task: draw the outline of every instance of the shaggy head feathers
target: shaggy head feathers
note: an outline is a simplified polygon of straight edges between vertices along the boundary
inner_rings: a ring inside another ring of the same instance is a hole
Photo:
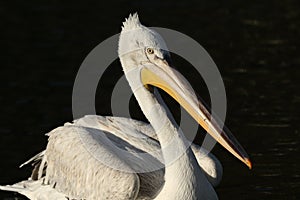
[[[139,20],[138,14],[136,13],[132,14],[134,15],[130,14],[128,18],[125,19],[125,22],[123,22],[122,31],[131,30],[138,28],[141,28],[142,26]]]
[[[162,49],[167,50],[166,44],[165,43],[161,36],[155,31],[146,27],[141,24],[137,13],[133,14],[130,14],[129,16],[123,23],[122,29],[119,40],[119,47],[118,52],[120,57],[121,56],[130,53],[131,53],[137,50],[142,50],[146,48],[146,47],[150,47],[156,49]]]

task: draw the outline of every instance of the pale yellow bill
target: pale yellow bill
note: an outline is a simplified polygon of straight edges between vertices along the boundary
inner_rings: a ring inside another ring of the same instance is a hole
[[[246,153],[240,145],[236,141],[232,140],[214,123],[212,123],[212,119],[208,119],[203,112],[199,108],[200,101],[195,103],[195,104],[191,106],[191,99],[187,96],[182,95],[183,93],[177,91],[181,88],[175,88],[170,85],[177,85],[175,84],[169,84],[168,82],[172,81],[176,82],[169,76],[168,80],[165,80],[167,76],[163,78],[150,70],[144,67],[141,72],[141,80],[145,87],[148,85],[152,85],[161,89],[168,93],[171,96],[195,119],[212,137],[237,158],[243,162],[251,169],[252,165]],[[197,108],[195,105],[198,105]],[[203,108],[205,109],[203,105]]]

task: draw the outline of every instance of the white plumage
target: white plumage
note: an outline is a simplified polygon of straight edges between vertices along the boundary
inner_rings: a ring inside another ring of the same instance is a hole
[[[47,134],[49,137],[49,142],[46,150],[42,152],[24,164],[33,164],[38,167],[34,170],[31,178],[11,186],[0,186],[0,189],[14,191],[18,192],[32,199],[58,199],[58,196],[65,200],[66,197],[80,199],[84,197],[87,199],[101,199],[105,197],[109,199],[121,199],[128,198],[125,193],[123,197],[119,189],[124,189],[127,193],[139,187],[139,199],[154,196],[164,183],[164,169],[146,174],[130,174],[124,173],[111,169],[104,165],[96,158],[92,155],[108,155],[101,141],[101,137],[108,137],[117,146],[124,148],[125,144],[115,139],[119,138],[129,143],[128,147],[134,154],[134,150],[139,149],[146,152],[152,152],[154,157],[160,162],[163,162],[160,146],[153,128],[149,124],[142,122],[126,118],[112,117],[106,117],[91,115],[74,121],[74,123],[67,123],[63,126],[57,128]],[[217,186],[222,178],[222,167],[220,163],[214,156],[193,143],[192,149],[207,178],[213,186]],[[97,146],[93,153],[89,152],[84,145]],[[110,160],[118,162],[120,160],[112,155]],[[112,187],[101,187],[104,181]],[[123,184],[134,186],[136,188],[127,188]],[[113,188],[117,189],[117,193],[112,191]],[[125,168],[125,163],[121,163]],[[116,194],[120,196],[112,196]],[[43,160],[44,164],[41,164]]]
[[[207,120],[206,110],[199,109],[199,103],[189,86],[168,66],[165,57],[170,55],[166,51],[166,46],[162,38],[155,32],[141,25],[136,14],[130,16],[123,24],[119,45],[119,55],[126,77],[141,108],[150,124],[126,118],[94,116],[86,116],[53,130],[48,134],[49,140],[46,150],[42,152],[24,164],[32,163],[35,167],[30,179],[10,186],[0,186],[1,190],[16,191],[32,199],[173,199],[218,199],[212,186],[218,185],[222,176],[222,167],[220,163],[214,156],[195,144],[189,145],[182,132],[177,126],[154,87],[154,94],[148,90],[150,85],[162,88],[172,96],[211,134],[219,134],[219,142],[230,151],[236,152],[238,158],[249,162],[246,154],[235,141],[231,141],[225,134]]]

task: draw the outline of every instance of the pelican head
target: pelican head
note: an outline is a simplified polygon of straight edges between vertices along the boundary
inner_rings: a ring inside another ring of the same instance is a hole
[[[149,90],[151,86],[157,87],[163,90],[176,100],[210,135],[226,149],[250,168],[251,168],[251,163],[247,154],[237,141],[230,133],[226,133],[219,127],[208,113],[209,113],[198,99],[194,93],[193,90],[186,80],[170,65],[170,55],[166,44],[162,37],[156,32],[142,25],[139,20],[138,15],[134,14],[129,16],[123,24],[122,30],[120,36],[118,53],[125,75],[134,94],[137,98],[137,90],[144,92],[137,99],[143,111],[150,122],[154,127],[152,128],[156,129],[155,124],[151,122],[151,117],[147,117],[147,113],[149,113],[149,105],[145,99],[153,96]]]

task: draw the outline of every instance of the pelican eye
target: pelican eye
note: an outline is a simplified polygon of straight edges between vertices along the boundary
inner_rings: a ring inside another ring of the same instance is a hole
[[[146,50],[148,54],[153,54],[154,53],[154,49],[150,48],[147,48]]]

